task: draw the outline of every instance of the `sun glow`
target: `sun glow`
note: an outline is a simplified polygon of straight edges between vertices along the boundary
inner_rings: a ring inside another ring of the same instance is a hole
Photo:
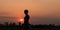
[[[24,19],[20,19],[21,23],[23,20]]]
[[[24,23],[24,19],[20,19],[20,22],[23,23]]]

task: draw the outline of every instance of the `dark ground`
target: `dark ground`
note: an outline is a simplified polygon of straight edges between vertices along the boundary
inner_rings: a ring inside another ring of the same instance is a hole
[[[31,30],[60,30],[60,27],[58,26],[54,27],[56,26],[41,26],[35,25],[37,26],[33,26],[28,29]],[[0,30],[23,30],[23,27],[22,26],[18,27],[20,26],[2,26],[1,25]]]
[[[46,25],[40,25],[42,24],[38,25],[33,25],[29,24],[29,26],[28,30],[60,30],[60,26],[55,26],[54,24]],[[12,23],[8,24],[6,21],[5,25],[1,24],[0,25],[0,30],[23,30],[23,24],[19,23],[19,25],[14,24],[16,23]]]

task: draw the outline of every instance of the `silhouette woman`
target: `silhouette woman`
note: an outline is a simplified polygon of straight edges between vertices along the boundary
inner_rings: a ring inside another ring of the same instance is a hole
[[[30,16],[28,14],[28,10],[24,10],[25,17],[24,18],[24,30],[28,30],[29,26],[28,28],[29,20]]]

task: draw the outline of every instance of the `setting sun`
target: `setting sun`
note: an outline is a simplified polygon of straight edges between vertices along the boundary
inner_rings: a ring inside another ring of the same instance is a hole
[[[20,19],[20,22],[23,23],[24,23],[24,19]]]
[[[23,20],[24,19],[20,19],[21,23]]]

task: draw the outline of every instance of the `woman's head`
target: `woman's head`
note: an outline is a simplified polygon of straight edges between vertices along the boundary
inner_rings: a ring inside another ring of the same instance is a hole
[[[28,13],[28,10],[24,10],[24,12],[27,16]]]

